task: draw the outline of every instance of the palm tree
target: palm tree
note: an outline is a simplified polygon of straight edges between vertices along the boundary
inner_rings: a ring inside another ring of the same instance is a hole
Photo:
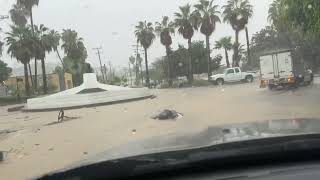
[[[52,50],[53,52],[53,41],[52,41],[50,36],[49,35],[49,29],[42,24],[40,26],[36,26],[35,24],[34,29],[35,33],[34,34],[34,38],[36,39],[37,45],[35,49],[35,59],[38,60],[38,59],[41,60],[42,73],[43,81],[43,91],[45,95],[47,92],[47,83],[45,65],[45,60],[47,51],[49,54]],[[37,75],[36,73],[36,69],[35,71],[35,75]]]
[[[144,21],[140,21],[136,27],[135,34],[137,38],[137,42],[141,44],[144,49],[145,55],[146,76],[146,81],[147,87],[151,88],[150,87],[150,80],[148,66],[148,58],[147,51],[148,49],[151,45],[155,38],[154,29],[151,22]]]
[[[221,13],[216,9],[220,6],[216,5],[213,5],[213,0],[210,1],[206,0],[199,0],[199,4],[193,5],[196,9],[194,13],[199,20],[200,26],[200,32],[206,36],[206,43],[208,67],[208,80],[210,79],[211,73],[211,69],[210,44],[210,40],[209,42],[210,37],[215,30],[217,21],[218,22],[220,22],[220,17],[217,15]]]
[[[278,19],[280,16],[280,11],[279,13],[280,5],[280,1],[278,0],[274,0],[271,4],[268,11],[268,21],[273,24],[276,24]]]
[[[62,64],[63,67],[63,61],[59,52],[58,48],[60,44],[60,41],[61,37],[60,33],[54,30],[51,30],[48,35],[53,49],[56,53],[59,59]]]
[[[170,47],[172,43],[172,39],[171,34],[174,34],[175,32],[175,27],[173,22],[169,20],[169,18],[168,16],[164,16],[161,22],[156,22],[156,24],[155,31],[160,38],[160,40],[161,44],[165,46],[166,50],[166,54],[169,61],[168,62],[168,72],[169,86],[172,86],[172,76],[171,72],[172,70],[171,63],[169,57],[170,57],[171,49]]]
[[[248,23],[249,18],[252,17],[253,13],[253,9],[248,0],[228,0],[227,5],[223,6],[224,11],[223,12],[223,17],[224,15],[223,21],[229,23],[232,27],[235,32],[235,40],[234,49],[233,62],[233,66],[239,66],[238,51],[240,45],[239,42],[239,32],[244,29]]]
[[[24,66],[25,88],[27,97],[28,96],[30,96],[30,86],[28,76],[28,64],[33,55],[34,40],[32,37],[32,33],[29,28],[25,27],[17,26],[11,26],[11,32],[5,33],[7,34],[6,41],[6,45],[8,46],[7,53],[11,55],[11,57],[15,57],[19,62],[21,62]]]
[[[12,8],[9,12],[11,20],[15,25],[24,27],[27,23],[27,16],[28,18],[30,14],[22,5],[18,4],[14,4]]]
[[[82,83],[83,73],[85,73],[86,68],[85,61],[88,55],[87,56],[87,51],[82,38],[78,36],[78,34],[76,31],[69,29],[66,30],[64,29],[61,35],[62,43],[61,48],[63,49],[66,56],[64,57],[63,62],[64,63],[66,72],[72,73],[74,86],[78,86]]]
[[[69,29],[64,29],[62,33],[61,40],[62,38],[63,43],[61,46],[63,49],[65,54],[69,57],[74,59],[78,59],[83,56],[85,56],[83,53],[85,48],[83,42],[83,38],[79,37],[78,38],[78,34],[76,31]]]
[[[32,10],[34,6],[38,6],[39,2],[39,0],[17,0],[17,5],[20,6],[24,7],[29,13],[30,17],[30,21],[32,29],[33,34],[34,33],[34,29],[32,28],[34,28],[33,17],[33,10]]]
[[[32,10],[34,6],[38,6],[39,2],[39,0],[17,0],[17,1],[16,5],[22,8],[22,11],[20,11],[21,19],[23,15],[24,17],[25,15],[25,19],[30,18],[30,21],[32,33],[33,37],[35,32],[34,30],[33,15],[33,10]],[[37,89],[37,75],[36,77],[37,71],[37,60],[35,57],[35,87],[33,88]],[[29,63],[29,67],[31,78],[32,79],[31,69]],[[24,12],[26,13],[23,13]]]
[[[188,49],[189,53],[188,62],[188,77],[190,84],[193,80],[192,64],[191,53],[191,40],[194,34],[194,28],[197,29],[198,21],[198,20],[191,12],[191,5],[189,4],[187,4],[184,6],[179,7],[180,11],[175,13],[175,27],[178,28],[178,32],[183,36],[183,38],[188,40]]]
[[[222,49],[222,47],[225,51],[225,54],[227,66],[228,68],[230,67],[230,63],[228,53],[228,51],[232,49],[231,37],[224,37],[222,38],[218,41],[216,41],[215,48],[218,49]]]
[[[60,90],[65,90],[65,76],[64,78],[65,70],[65,66],[58,49],[60,44],[61,35],[57,31],[53,30],[49,30],[51,31],[47,33],[46,38],[46,39],[54,52],[56,53],[61,63],[62,67],[61,71],[58,72],[61,72],[61,79],[63,83]]]

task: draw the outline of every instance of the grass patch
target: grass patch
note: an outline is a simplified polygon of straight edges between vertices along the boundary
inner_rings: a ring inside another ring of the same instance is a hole
[[[25,103],[27,101],[27,97],[22,97],[21,96],[20,101],[16,98],[18,97],[13,96],[10,96],[6,97],[0,97],[0,106],[12,105],[16,104]]]

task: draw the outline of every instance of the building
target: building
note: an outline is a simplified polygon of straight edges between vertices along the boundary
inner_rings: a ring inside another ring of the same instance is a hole
[[[47,74],[47,79],[48,91],[51,93],[53,93],[65,90],[65,89],[69,89],[73,88],[73,85],[72,74],[68,73],[65,73],[64,75],[65,81],[63,85],[62,79],[58,74]],[[10,77],[7,81],[6,79],[5,84],[8,88],[9,94],[16,94],[12,92],[14,92],[18,89],[23,92],[25,88],[25,80],[24,76],[18,76],[14,77]],[[42,75],[39,75],[37,78],[38,91],[42,91],[43,85],[43,80]],[[29,78],[29,82],[30,86],[32,85],[30,75]],[[65,88],[62,86],[65,85]]]

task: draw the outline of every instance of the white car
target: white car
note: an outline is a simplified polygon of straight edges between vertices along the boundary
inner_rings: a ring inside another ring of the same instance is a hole
[[[254,73],[242,72],[240,68],[238,67],[234,67],[236,68],[229,68],[225,70],[223,74],[219,74],[213,75],[211,76],[211,80],[215,82],[215,83],[219,85],[223,85],[226,82],[238,82],[240,81],[253,82],[255,75]]]

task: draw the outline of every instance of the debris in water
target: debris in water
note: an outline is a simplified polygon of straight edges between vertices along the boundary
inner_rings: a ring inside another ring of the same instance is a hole
[[[167,120],[171,119],[172,120],[179,119],[183,117],[183,114],[178,112],[174,110],[170,110],[166,109],[164,110],[159,114],[155,116],[151,117],[154,119],[163,120]]]
[[[136,129],[133,129],[132,132],[133,135],[137,134],[136,133]]]

